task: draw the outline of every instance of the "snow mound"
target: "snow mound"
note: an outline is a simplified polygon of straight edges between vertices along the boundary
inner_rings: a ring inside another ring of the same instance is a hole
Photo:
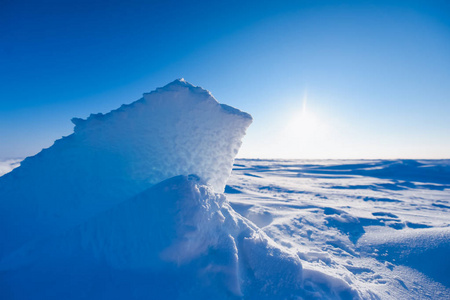
[[[218,103],[208,91],[190,84],[183,80],[177,80],[151,93],[144,94],[143,98],[109,113],[92,115],[86,120],[74,119],[74,133],[55,142],[53,146],[21,162],[21,166],[0,178],[0,228],[9,228],[0,232],[0,257],[6,255],[29,240],[53,234],[76,225],[89,217],[106,210],[163,180],[179,175],[197,174],[217,192],[222,192],[231,171],[234,158],[241,144],[241,140],[252,120],[250,115],[228,106]]]
[[[408,229],[399,232],[394,230],[390,232],[373,230],[370,235],[365,236],[359,244],[361,251],[369,253],[375,249],[379,252],[383,260],[403,265],[420,271],[434,280],[443,284],[450,288],[450,280],[448,272],[450,269],[450,258],[448,254],[450,253],[450,227],[444,227],[442,228]]]
[[[162,299],[229,299],[245,297],[255,299],[290,299],[307,295],[306,291],[302,290],[302,266],[297,255],[288,252],[276,244],[254,225],[231,209],[223,194],[216,194],[195,175],[174,177],[152,187],[112,209],[93,217],[76,227],[49,239],[31,242],[3,260],[0,266],[0,280],[14,299],[30,299],[38,296],[42,299],[79,299],[87,296],[91,299],[143,299],[147,296]]]

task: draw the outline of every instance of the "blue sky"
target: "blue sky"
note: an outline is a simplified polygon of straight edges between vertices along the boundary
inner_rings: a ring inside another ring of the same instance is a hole
[[[450,158],[450,3],[446,1],[226,1],[213,3],[205,1],[36,1],[5,0],[0,3],[0,158],[21,157],[33,155],[59,138],[72,132],[71,117],[87,117],[90,113],[105,112],[138,99],[142,94],[181,77],[194,84],[209,89],[218,100],[251,113],[254,118],[240,153],[240,157],[305,158]]]

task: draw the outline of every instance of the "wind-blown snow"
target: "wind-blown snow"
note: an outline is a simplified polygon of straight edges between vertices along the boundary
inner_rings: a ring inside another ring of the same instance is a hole
[[[222,192],[231,171],[234,158],[241,144],[241,140],[252,120],[251,115],[217,102],[208,91],[190,84],[183,80],[177,80],[144,96],[144,98],[106,114],[91,115],[87,120],[74,119],[75,126],[74,133],[57,141],[49,148],[32,157],[26,158],[18,168],[0,178],[0,228],[9,228],[0,232],[0,256],[7,254],[31,239],[44,237],[80,223],[86,218],[114,206],[159,182],[177,175],[196,174],[217,192]]]
[[[283,160],[250,160],[238,159],[225,191],[232,207],[239,213],[259,225],[266,234],[292,251],[297,251],[302,263],[304,281],[308,280],[317,285],[324,280],[329,284],[338,278],[348,283],[362,299],[450,299],[450,160]]]

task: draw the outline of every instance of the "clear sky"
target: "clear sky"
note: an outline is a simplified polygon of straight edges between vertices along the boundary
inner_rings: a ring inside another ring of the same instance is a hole
[[[249,112],[254,118],[239,155],[243,157],[280,158],[450,158],[450,1],[319,1],[148,1],[42,0],[38,1],[0,0],[0,159],[33,155],[59,138],[72,133],[71,117],[87,117],[90,113],[105,112],[138,99],[142,94],[182,77],[193,84],[207,88],[219,101]]]

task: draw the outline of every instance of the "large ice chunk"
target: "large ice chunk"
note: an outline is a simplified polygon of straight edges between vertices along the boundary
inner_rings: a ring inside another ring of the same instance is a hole
[[[0,266],[0,283],[7,288],[6,299],[31,299],[241,299],[293,299],[309,294],[302,287],[302,265],[297,255],[286,251],[275,243],[253,224],[235,212],[227,202],[223,194],[216,194],[196,176],[175,176],[152,187],[111,209],[92,218],[77,226],[54,237],[29,243],[18,251],[4,258]]]
[[[74,119],[74,133],[57,141],[49,148],[32,157],[26,158],[18,168],[0,178],[0,258],[29,240],[56,233],[72,226],[131,197],[157,183],[177,175],[197,174],[217,192],[222,192],[246,130],[252,121],[251,116],[234,108],[218,103],[208,91],[190,84],[183,80],[178,80],[145,95],[142,99],[106,114],[91,115],[87,120]]]
[[[226,181],[230,175],[233,161],[240,147],[243,136],[252,119],[250,115],[232,107],[217,102],[209,92],[199,87],[194,86],[181,79],[153,92],[144,94],[144,98],[129,105],[124,105],[120,108],[105,115],[91,115],[87,120],[73,119],[75,126],[75,134],[83,144],[103,153],[114,153],[120,157],[123,164],[121,171],[126,173],[119,176],[135,181],[154,184],[176,175],[195,173],[213,187],[216,192],[223,192]]]

